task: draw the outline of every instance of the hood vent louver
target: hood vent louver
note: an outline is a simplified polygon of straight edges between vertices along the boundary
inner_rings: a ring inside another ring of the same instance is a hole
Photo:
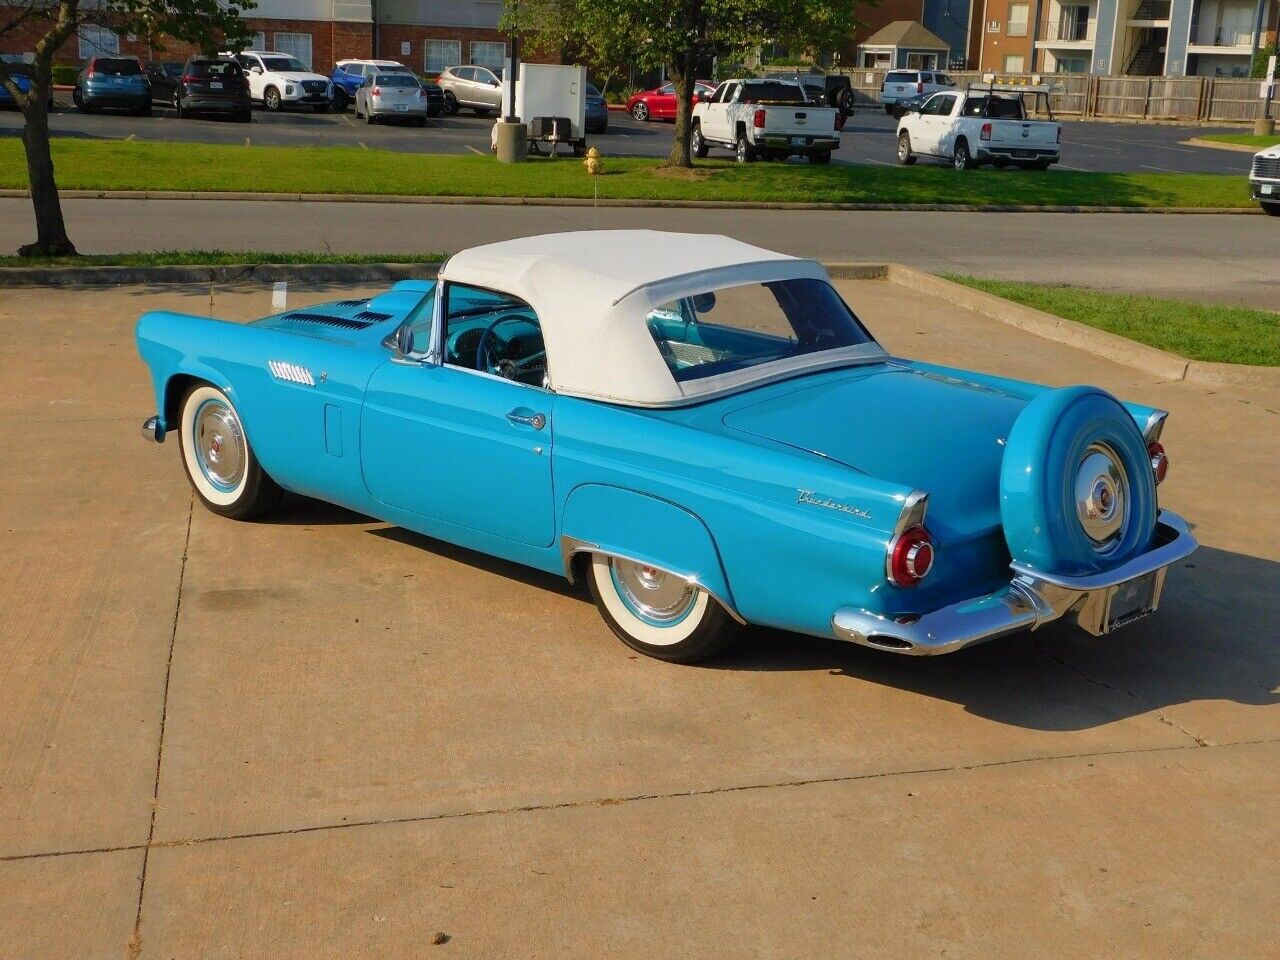
[[[293,322],[308,323],[330,326],[348,330],[362,330],[371,325],[373,321],[300,311],[282,315],[281,320]]]
[[[368,310],[364,310],[354,315],[353,319],[366,322],[370,324],[381,322],[390,319],[392,314]]]
[[[335,301],[333,305],[337,306],[350,307],[363,306],[368,302],[368,298],[362,299],[350,299]]]

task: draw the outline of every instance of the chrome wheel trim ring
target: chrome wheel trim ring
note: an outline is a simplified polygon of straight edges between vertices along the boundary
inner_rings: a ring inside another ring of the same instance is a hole
[[[1129,482],[1121,459],[1109,445],[1095,441],[1085,448],[1076,472],[1074,487],[1074,497],[1077,515],[1082,529],[1096,552],[1104,556],[1113,551],[1122,540],[1129,520]]]
[[[211,483],[224,490],[234,490],[243,477],[247,461],[247,453],[244,435],[234,411],[218,400],[206,400],[196,413],[193,440],[196,456],[202,471]]]
[[[693,609],[700,591],[687,580],[647,564],[616,558],[610,558],[610,571],[620,599],[635,616],[652,626],[661,627],[673,626],[684,620]]]

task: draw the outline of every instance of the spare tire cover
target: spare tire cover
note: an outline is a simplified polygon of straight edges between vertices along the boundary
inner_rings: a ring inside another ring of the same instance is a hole
[[[1112,568],[1148,550],[1153,539],[1157,512],[1155,484],[1145,443],[1132,416],[1112,395],[1096,387],[1076,386],[1046,391],[1030,402],[1019,415],[1007,438],[1000,474],[1001,515],[1005,538],[1014,562],[1038,571],[1075,577]]]

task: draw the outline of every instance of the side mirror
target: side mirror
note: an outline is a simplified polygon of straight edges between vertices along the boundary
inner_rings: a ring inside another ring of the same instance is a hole
[[[409,324],[405,323],[397,330],[396,335],[395,359],[404,362],[413,351],[414,341],[414,337],[413,332]]]

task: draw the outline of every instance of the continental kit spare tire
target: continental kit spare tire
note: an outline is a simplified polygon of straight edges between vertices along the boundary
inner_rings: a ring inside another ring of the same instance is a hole
[[[1018,417],[1007,438],[1000,475],[1001,515],[1005,538],[1014,562],[1043,573],[1079,576],[1114,567],[1148,550],[1153,538],[1157,512],[1155,482],[1143,438],[1131,414],[1111,394],[1094,387],[1076,386],[1046,391],[1030,402]]]

